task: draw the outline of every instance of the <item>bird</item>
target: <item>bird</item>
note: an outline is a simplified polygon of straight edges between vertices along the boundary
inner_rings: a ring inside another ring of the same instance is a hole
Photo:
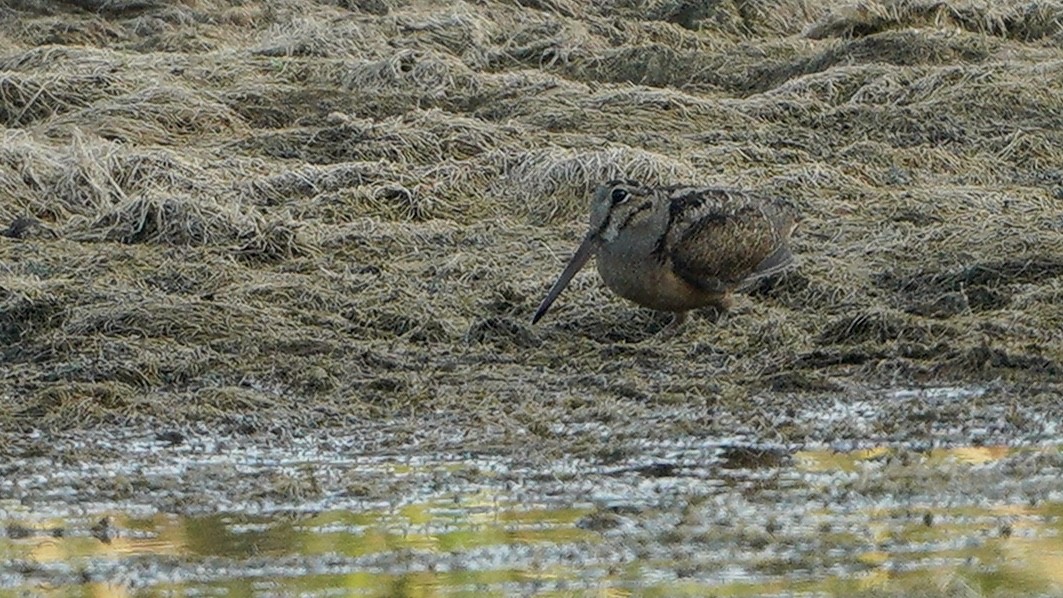
[[[617,179],[598,185],[591,200],[589,227],[580,245],[535,312],[531,324],[537,323],[590,258],[596,256],[597,269],[606,286],[620,296],[641,306],[675,314],[662,332],[673,333],[685,322],[688,310],[711,307],[723,314],[733,306],[733,292],[744,290],[758,280],[790,268],[795,262],[790,246],[791,236],[801,218],[791,202],[749,190],[707,186],[645,186],[635,180]]]

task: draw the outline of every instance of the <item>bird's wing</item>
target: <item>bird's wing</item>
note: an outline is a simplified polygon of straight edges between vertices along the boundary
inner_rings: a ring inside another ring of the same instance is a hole
[[[712,292],[724,292],[736,289],[749,280],[769,275],[784,268],[793,261],[787,242],[797,220],[795,209],[788,202],[766,198],[746,192],[722,189],[676,190],[671,205],[669,232],[662,241],[675,273],[693,286]]]

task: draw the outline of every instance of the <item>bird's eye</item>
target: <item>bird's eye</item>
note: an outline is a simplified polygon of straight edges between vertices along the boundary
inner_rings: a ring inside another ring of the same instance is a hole
[[[611,194],[611,199],[613,204],[617,204],[622,202],[630,196],[626,190],[617,188],[613,190]]]

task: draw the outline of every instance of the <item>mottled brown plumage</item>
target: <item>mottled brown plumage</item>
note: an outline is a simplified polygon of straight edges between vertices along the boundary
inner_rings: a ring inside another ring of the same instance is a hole
[[[793,262],[789,240],[798,220],[796,210],[788,202],[747,191],[709,187],[645,187],[634,181],[615,180],[598,187],[591,204],[590,227],[582,243],[536,312],[533,324],[543,316],[571,279],[593,255],[597,254],[597,268],[607,286],[619,295],[645,307],[675,313],[672,329],[683,321],[688,310],[705,307],[727,310],[732,304],[731,294],[744,288],[754,281],[784,269]]]

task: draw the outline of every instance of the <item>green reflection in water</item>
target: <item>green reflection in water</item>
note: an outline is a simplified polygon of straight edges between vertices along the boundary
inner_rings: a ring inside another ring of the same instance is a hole
[[[510,596],[517,585],[526,588],[538,577],[523,570],[492,570],[487,571],[435,572],[419,572],[400,575],[357,573],[334,575],[319,575],[309,579],[305,577],[278,578],[256,584],[255,591],[285,595],[321,593],[335,595],[337,589],[343,589],[342,595],[378,597],[412,598],[444,595],[449,596]],[[231,585],[219,584],[204,584],[201,589],[225,590],[227,594],[234,589]],[[176,587],[157,587],[152,595],[168,595],[181,589]],[[542,578],[549,580],[558,579],[558,574],[543,573]],[[573,579],[579,575],[568,571],[566,577]],[[549,595],[549,592],[540,592],[536,595]],[[573,595],[571,591],[562,595]]]
[[[513,560],[505,550],[525,546],[534,554],[555,554],[564,547],[579,552],[597,545],[628,547],[633,543],[683,544],[666,538],[669,528],[605,535],[576,525],[591,509],[507,503],[484,491],[385,510],[327,512],[306,516],[268,516],[225,515],[185,518],[163,515],[142,519],[116,516],[121,535],[105,543],[86,533],[90,521],[57,538],[43,532],[66,524],[61,521],[34,521],[38,536],[0,538],[0,575],[35,562],[42,572],[29,572],[25,586],[0,591],[0,596],[33,593],[103,597],[197,593],[249,596],[257,594],[345,594],[367,596],[485,596],[532,592],[546,596],[750,596],[801,592],[842,597],[877,592],[887,595],[947,595],[952,587],[963,586],[983,595],[1003,590],[1015,595],[1063,591],[1063,503],[1020,503],[952,506],[932,503],[913,514],[912,506],[848,503],[848,511],[809,510],[816,520],[833,524],[814,531],[818,549],[794,545],[802,536],[773,536],[738,553],[732,565],[745,573],[722,577],[710,547],[750,544],[740,522],[733,527],[714,525],[682,562],[668,560],[669,550],[604,562],[590,557],[579,566],[558,558],[537,562],[534,556]],[[84,582],[77,575],[89,563],[130,564],[153,560],[181,571],[182,583],[168,583],[162,573],[149,588],[132,591],[119,584]],[[857,473],[891,455],[885,448],[850,453],[802,452],[795,455],[796,474]],[[1015,450],[998,447],[972,447],[932,453],[915,465],[929,470],[954,464],[976,466],[1001,460]],[[314,565],[331,559],[348,559],[342,573]],[[47,566],[68,564],[65,578]],[[478,553],[467,561],[443,558]],[[817,477],[810,485],[830,483],[830,479]],[[262,570],[277,562],[276,570]]]
[[[202,556],[245,557],[288,554],[313,555],[335,554],[352,557],[406,549],[449,552],[487,546],[542,542],[564,543],[592,539],[596,536],[574,526],[574,522],[586,513],[588,509],[557,509],[523,510],[513,505],[495,504],[491,511],[453,509],[453,503],[432,503],[407,505],[392,513],[381,512],[373,513],[330,512],[297,521],[277,521],[269,517],[247,517],[226,515],[189,519],[183,523],[184,547],[190,554]],[[448,507],[442,515],[438,513],[442,504]]]

